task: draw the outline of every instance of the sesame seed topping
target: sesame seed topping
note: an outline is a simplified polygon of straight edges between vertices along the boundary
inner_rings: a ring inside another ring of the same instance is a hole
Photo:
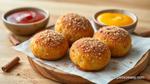
[[[64,41],[64,37],[59,33],[56,33],[55,31],[48,29],[43,31],[42,31],[38,33],[33,37],[35,42],[35,43],[45,46],[49,47],[47,46],[57,46],[63,42]]]
[[[97,39],[89,38],[83,38],[77,41],[76,42],[78,50],[79,48],[82,52],[87,53],[91,53],[96,56],[98,56],[98,59],[100,55],[101,56],[105,49],[106,51],[107,47],[107,46],[98,40]]]
[[[64,15],[61,17],[59,19],[56,23],[58,24],[59,22],[64,24],[66,27],[67,28],[71,28],[73,30],[84,30],[90,27],[91,28],[92,27],[89,21],[89,20],[84,17],[77,14],[71,13],[67,13],[69,14]]]
[[[106,26],[101,28],[98,30],[98,32],[99,34],[104,35],[107,37],[108,37],[114,40],[122,40],[129,36],[129,34],[125,29],[114,26]]]

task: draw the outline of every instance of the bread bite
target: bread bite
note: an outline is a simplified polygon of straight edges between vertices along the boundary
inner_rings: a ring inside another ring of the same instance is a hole
[[[30,45],[31,50],[34,55],[39,58],[47,60],[56,60],[63,57],[63,55],[64,57],[67,51],[69,46],[68,47],[68,43],[66,39],[61,34],[49,29],[46,30],[42,31],[34,35],[31,40]]]
[[[94,34],[94,35],[93,37],[97,39],[107,45],[108,45],[111,51],[111,55],[114,57],[119,57],[126,56],[126,55],[129,51],[131,47],[131,38],[128,32],[128,31],[125,30],[125,29],[114,26],[106,26],[101,28]]]
[[[82,70],[89,71],[96,71],[102,69],[109,63],[111,56],[111,54],[109,48],[103,43],[96,39],[92,38],[82,38],[73,43],[70,49],[70,53],[69,51],[71,61],[79,68]]]
[[[60,33],[64,35],[67,39],[70,45],[77,40],[83,37],[92,37],[94,33],[94,31],[88,19],[87,19],[83,16],[78,15],[78,14],[73,13],[70,13],[66,14],[58,18],[58,20],[56,22],[55,27],[55,31]]]

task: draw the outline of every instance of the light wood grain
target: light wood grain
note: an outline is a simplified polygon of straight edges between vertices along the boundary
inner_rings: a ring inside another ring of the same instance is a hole
[[[139,18],[139,22],[136,31],[140,33],[150,30],[150,24],[149,26],[150,21],[149,17],[150,13],[150,0],[105,0],[83,0],[85,1],[79,0],[54,0],[0,0],[0,16],[5,12],[10,9],[18,7],[27,6],[33,6],[46,9],[49,10],[49,11],[51,15],[57,17],[55,18],[50,18],[50,21],[49,25],[55,22],[56,21],[51,20],[51,19],[55,19],[59,16],[65,14],[63,13],[71,12],[75,12],[85,16],[89,18],[97,11],[102,9],[111,8],[116,8],[125,9],[133,12],[136,13]],[[40,75],[33,71],[33,70],[30,66],[29,61],[28,63],[27,58],[24,54],[17,52],[13,49],[12,50],[12,46],[7,37],[9,32],[6,29],[1,20],[0,21],[0,66],[1,66],[5,64],[11,60],[15,56],[19,56],[21,59],[21,65],[17,67],[12,72],[8,73],[3,73],[0,69],[0,84],[45,84],[57,84],[59,83],[46,79]],[[125,83],[124,84],[148,84],[150,83],[149,81],[141,80],[132,80]],[[150,62],[149,65],[142,73],[149,73],[150,75]],[[19,72],[20,76],[16,76]],[[21,38],[23,41],[25,37],[22,39],[22,36]]]

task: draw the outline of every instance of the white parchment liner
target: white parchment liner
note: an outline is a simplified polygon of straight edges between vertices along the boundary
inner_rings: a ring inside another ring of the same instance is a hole
[[[109,64],[105,69],[98,72],[85,72],[80,70],[73,65],[70,60],[68,54],[63,58],[57,61],[47,61],[36,58],[32,53],[29,47],[29,44],[30,40],[28,40],[13,48],[25,54],[30,57],[34,60],[36,60],[40,61],[45,64],[49,66],[54,67],[68,73],[73,74],[80,76],[97,84],[106,84],[110,82],[112,80],[120,76],[126,72],[130,69],[134,67],[137,62],[142,58],[143,54],[150,49],[150,38],[145,38],[132,35],[131,34],[132,38],[132,48],[128,56],[120,58],[112,58]],[[95,27],[93,26],[95,31],[96,31]],[[114,69],[115,67],[115,71]]]

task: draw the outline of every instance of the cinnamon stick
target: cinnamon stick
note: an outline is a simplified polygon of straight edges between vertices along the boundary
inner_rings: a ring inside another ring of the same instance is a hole
[[[15,57],[14,59],[7,64],[2,67],[2,69],[4,72],[8,72],[9,71],[18,64],[19,64],[20,57],[19,59],[19,57]]]
[[[150,31],[147,31],[143,33],[140,33],[141,36],[145,37],[149,37],[150,35]]]
[[[21,43],[20,42],[13,34],[10,34],[9,37],[10,42],[15,46]]]
[[[139,33],[133,32],[133,34],[144,37],[150,37],[150,31],[145,31],[147,32]]]

